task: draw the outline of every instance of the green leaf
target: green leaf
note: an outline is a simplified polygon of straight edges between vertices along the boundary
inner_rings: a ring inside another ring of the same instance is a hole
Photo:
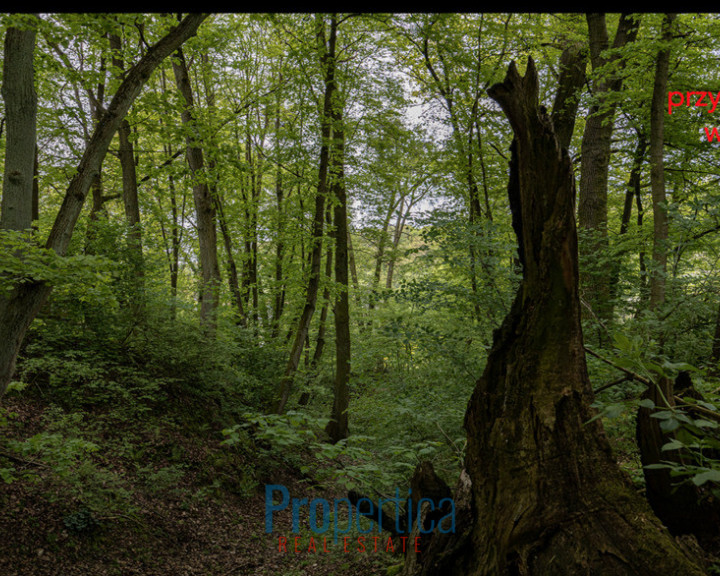
[[[614,404],[607,407],[605,411],[604,416],[609,419],[614,419],[620,416],[624,412],[625,408],[625,404]]]
[[[693,420],[694,425],[700,428],[707,428],[714,429],[718,428],[718,424],[716,422],[710,421],[703,419]]]
[[[615,346],[620,350],[624,352],[631,352],[633,347],[632,342],[626,335],[621,332],[617,332],[613,334],[613,338]]]
[[[663,451],[667,451],[680,449],[686,447],[683,443],[678,440],[673,440],[663,445],[661,449]]]
[[[664,464],[658,463],[656,464],[650,464],[643,467],[646,469],[652,470],[657,469],[674,469],[675,467],[671,465],[667,464]]]
[[[667,419],[660,422],[660,428],[665,432],[671,432],[675,430],[680,427],[680,423],[677,419],[671,418],[673,419]]]
[[[697,486],[700,486],[704,484],[709,481],[714,482],[720,483],[720,470],[710,469],[695,475],[692,479],[693,483]]]

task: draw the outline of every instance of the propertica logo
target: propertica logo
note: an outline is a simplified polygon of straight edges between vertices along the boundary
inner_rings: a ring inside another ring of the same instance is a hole
[[[359,498],[355,505],[347,498],[335,499],[331,502],[322,498],[291,498],[289,490],[282,484],[265,485],[265,533],[274,533],[273,514],[290,507],[292,516],[292,533],[296,535],[301,532],[301,514],[307,517],[307,526],[312,534],[307,538],[292,536],[278,535],[278,552],[288,552],[289,541],[292,540],[291,549],[295,552],[327,552],[342,539],[343,552],[349,552],[351,547],[360,552],[379,551],[395,552],[397,546],[404,552],[408,546],[414,546],[416,552],[420,552],[421,534],[429,534],[437,528],[441,533],[455,533],[455,505],[452,498],[444,498],[436,502],[429,498],[421,498],[414,504],[409,490],[406,498],[402,499],[398,487],[394,498],[380,498],[376,502],[366,497]],[[395,526],[384,526],[393,532],[383,536],[383,505],[391,505],[394,509]],[[425,522],[421,520],[422,507],[427,504],[431,513],[427,515]],[[354,529],[360,535],[355,538],[346,535]],[[411,539],[410,536],[416,526],[418,535]],[[371,527],[361,518],[372,520]],[[275,503],[275,495],[279,496],[279,502]],[[341,522],[340,516],[348,518]],[[404,517],[407,521],[401,522]],[[396,537],[393,542],[393,533]]]

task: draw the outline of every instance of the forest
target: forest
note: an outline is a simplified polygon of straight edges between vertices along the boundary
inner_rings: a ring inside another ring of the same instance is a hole
[[[720,15],[702,13],[357,13],[1,13],[0,152],[0,573],[15,576],[555,576],[696,576],[720,573]]]

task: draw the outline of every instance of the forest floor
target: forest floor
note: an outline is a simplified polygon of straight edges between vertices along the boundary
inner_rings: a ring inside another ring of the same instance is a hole
[[[65,448],[82,435],[76,433],[71,439],[66,426],[63,434],[47,427],[49,407],[38,400],[10,394],[3,399],[6,437],[2,445],[37,435],[45,444],[45,459],[4,451],[0,455],[0,468],[12,469],[14,481],[0,484],[0,574],[16,576],[207,576],[271,575],[276,576],[385,575],[389,565],[402,563],[402,555],[379,551],[343,550],[342,541],[329,547],[329,552],[307,550],[310,533],[306,530],[299,553],[293,549],[290,508],[275,514],[273,534],[265,534],[264,485],[260,482],[242,484],[242,474],[265,467],[263,462],[254,462],[246,456],[227,458],[227,449],[221,448],[221,434],[184,432],[177,427],[134,430],[121,426],[95,428],[91,436],[97,444],[107,435],[107,447],[80,458],[69,459],[63,469],[62,449],[50,447],[53,436],[62,440]],[[293,496],[334,498],[333,494],[319,493],[288,466],[274,465],[266,482],[284,484]],[[278,535],[288,536],[287,552],[279,551]],[[94,502],[95,510],[89,513],[82,501]],[[60,454],[57,459],[47,458],[53,448]]]

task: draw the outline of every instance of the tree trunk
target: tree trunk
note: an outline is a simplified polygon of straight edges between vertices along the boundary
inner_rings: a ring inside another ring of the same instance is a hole
[[[668,221],[666,207],[666,197],[663,152],[663,146],[666,91],[669,71],[670,49],[665,45],[657,54],[653,94],[651,104],[650,139],[649,150],[651,173],[651,192],[653,203],[653,220],[654,224],[652,266],[650,277],[650,295],[649,306],[654,310],[665,302],[665,280],[667,264]],[[662,42],[667,43],[672,37],[672,25],[676,14],[666,14],[663,23]]]
[[[397,192],[393,189],[387,212],[383,220],[376,252],[374,257],[375,263],[372,284],[369,294],[368,301],[368,308],[369,314],[367,323],[368,327],[372,327],[372,312],[376,306],[378,298],[378,291],[380,284],[382,273],[382,266],[385,259],[385,252],[389,238],[389,229],[392,216],[398,205],[401,200],[397,198]]]
[[[632,214],[632,207],[636,198],[640,198],[641,190],[641,181],[642,165],[646,156],[647,146],[647,141],[643,132],[638,132],[638,141],[632,159],[632,166],[626,187],[624,203],[619,232],[619,237],[623,237],[627,232],[629,228]],[[611,267],[611,275],[609,287],[610,295],[613,302],[618,295],[621,263],[621,258],[624,257],[625,251],[618,253],[616,258]],[[638,227],[642,222],[642,214],[638,212]]]
[[[332,280],[332,276],[334,257],[333,259],[334,252],[332,246],[328,246],[326,250],[325,261],[325,277],[326,281],[322,296],[322,305],[319,316],[315,348],[308,366],[309,370],[306,376],[306,386],[308,386],[317,375],[317,368],[322,358],[327,340],[326,336],[327,330],[327,319],[329,314],[330,302],[330,291],[329,284]],[[308,405],[311,395],[308,387],[302,392],[298,402],[299,406],[304,406]],[[326,226],[329,230],[332,225],[333,212],[330,206],[327,206]],[[309,346],[309,333],[308,335],[308,348]]]
[[[122,190],[123,204],[126,222],[128,229],[128,245],[132,260],[131,264],[135,278],[139,285],[139,304],[144,300],[144,280],[144,266],[142,246],[142,237],[138,191],[135,150],[132,140],[132,130],[127,118],[123,118],[118,130],[119,146],[118,152],[122,174]],[[113,64],[121,78],[124,68],[124,61],[122,57],[122,40],[117,34],[111,34],[109,38],[110,46],[113,51]]]
[[[593,94],[599,100],[590,107],[582,140],[580,183],[578,202],[578,226],[590,236],[580,245],[581,253],[591,259],[607,252],[608,245],[607,228],[607,191],[612,137],[616,104],[604,102],[611,93],[619,91],[622,86],[622,76],[616,72],[611,77],[601,76],[593,81]],[[610,298],[609,278],[604,265],[592,260],[583,276],[581,286],[585,300],[601,320],[611,319],[613,310]],[[606,25],[605,14],[587,14],[590,42],[590,53],[593,70],[597,72],[610,63],[618,61],[619,55],[608,57],[605,52],[610,46]],[[622,14],[612,46],[616,50],[635,40],[638,29],[632,17]],[[619,60],[619,68],[623,65],[624,60]]]
[[[129,231],[129,243],[139,266],[138,273],[142,276],[142,239],[140,213],[138,195],[138,186],[136,170],[136,162],[134,148],[131,137],[131,128],[127,119],[123,119],[118,130],[119,142],[119,155],[122,172],[123,203],[126,221]]]
[[[639,297],[635,315],[638,316],[642,310],[644,310],[649,300],[649,286],[646,262],[646,255],[642,246],[638,253],[638,262],[640,274],[640,280],[638,288]],[[644,210],[642,200],[642,196],[639,189],[635,197],[637,212],[637,220],[638,230],[640,231],[642,227],[644,215]]]
[[[538,78],[532,58],[522,78],[513,62],[503,83],[492,86],[487,93],[503,108],[514,132],[508,191],[514,229],[518,239],[523,278],[509,314],[495,334],[487,364],[469,402],[465,420],[468,437],[466,464],[472,487],[474,522],[463,530],[452,553],[426,556],[421,568],[412,574],[493,575],[563,575],[592,574],[613,575],[704,574],[694,561],[685,556],[616,464],[599,419],[593,420],[592,395],[584,354],[578,287],[577,238],[574,217],[575,188],[570,157],[558,144],[549,118],[538,106]]]
[[[558,89],[553,103],[552,114],[552,120],[558,142],[561,148],[569,148],[573,135],[581,90],[586,80],[587,49],[580,42],[571,42],[564,49],[560,58],[560,69],[558,83]]]
[[[701,544],[709,547],[715,541],[715,548],[720,534],[720,502],[705,488],[696,486],[690,481],[681,482],[680,478],[673,477],[668,468],[648,469],[647,466],[670,462],[688,465],[704,465],[678,450],[663,450],[664,445],[678,437],[676,431],[664,432],[661,427],[661,420],[652,415],[658,411],[673,410],[675,406],[675,396],[693,398],[704,402],[704,397],[695,390],[688,372],[680,372],[675,382],[665,377],[650,385],[641,397],[652,400],[656,408],[639,407],[637,415],[636,434],[645,481],[645,494],[654,511],[670,532],[676,535],[693,534]],[[718,458],[718,451],[706,448],[703,452],[703,456],[714,459]],[[689,416],[699,419],[702,415],[690,409]],[[687,434],[683,440],[688,441]]]
[[[322,242],[324,223],[325,203],[328,192],[328,171],[330,147],[332,105],[336,88],[335,73],[335,50],[337,31],[336,19],[332,19],[329,38],[326,43],[324,20],[318,14],[317,18],[318,38],[321,64],[324,74],[325,91],[323,109],[321,116],[321,141],[317,191],[315,199],[315,209],[312,232],[312,243],[309,276],[305,304],[300,317],[283,379],[280,384],[276,412],[283,413],[290,396],[293,379],[298,367],[304,344],[308,336],[310,324],[315,310],[321,270]]]
[[[326,253],[325,276],[326,282],[322,297],[322,305],[318,325],[316,344],[310,365],[311,369],[315,369],[321,360],[324,350],[326,342],[326,325],[330,301],[330,293],[329,284],[332,280],[333,262],[333,256],[334,252],[332,247],[328,246]],[[327,210],[326,223],[328,230],[332,226],[333,220],[333,212],[329,207]]]
[[[225,249],[227,261],[228,277],[228,285],[234,301],[237,315],[237,323],[243,327],[247,327],[247,319],[243,302],[243,295],[240,287],[238,271],[233,252],[232,239],[224,212],[222,199],[216,191],[215,197],[217,217]]]
[[[196,125],[194,100],[188,74],[187,67],[182,49],[178,49],[173,65],[177,86],[185,103],[182,113],[182,120],[187,132],[186,140],[187,144],[186,157],[193,179],[193,195],[195,206],[201,270],[200,309],[201,320],[209,336],[213,336],[216,325],[216,317],[219,300],[220,274],[217,251],[216,208],[204,172],[204,155]]]
[[[285,226],[285,202],[282,169],[278,164],[276,175],[276,184],[275,188],[276,194],[277,209],[275,259],[275,294],[273,307],[272,338],[276,338],[279,333],[281,318],[284,310],[285,300],[285,284],[283,267],[283,263],[285,256],[284,230]],[[279,112],[277,123],[279,127]]]
[[[334,399],[329,422],[325,428],[333,444],[346,438],[348,433],[349,386],[351,362],[351,346],[349,304],[348,231],[347,216],[347,194],[344,175],[344,134],[342,104],[336,103],[333,110],[334,137],[332,190],[335,202],[333,221],[335,228],[334,234],[335,242],[335,280],[339,287],[334,308],[336,355],[334,391]]]
[[[0,207],[0,230],[30,230],[32,225],[33,203],[33,190],[36,138],[37,98],[35,91],[33,63],[36,33],[35,28],[29,26],[25,28],[8,28],[5,36],[3,70],[2,95],[5,105],[5,117],[7,126],[2,197],[2,203]]]
[[[392,291],[395,264],[397,260],[398,254],[397,254],[404,227],[412,206],[410,204],[405,208],[404,199],[400,204],[400,209],[398,213],[394,228],[390,255],[387,262],[386,281],[386,289]]]
[[[208,14],[190,14],[148,51],[135,66],[130,69],[102,117],[95,127],[91,138],[84,151],[76,171],[69,185],[47,240],[46,247],[63,256],[69,245],[75,225],[80,215],[93,178],[98,172],[109,145],[121,122],[150,75],[165,58],[179,48],[186,39],[195,34],[200,24],[207,18]],[[18,284],[6,298],[0,301],[0,342],[5,343],[0,348],[0,396],[4,393],[12,377],[18,352],[26,331],[51,292],[51,286],[41,281]]]
[[[245,159],[248,171],[247,184],[247,191],[244,195],[245,201],[246,226],[245,235],[245,272],[243,280],[243,286],[248,303],[248,307],[252,309],[252,314],[247,315],[252,317],[253,325],[258,326],[259,303],[258,298],[258,221],[259,201],[262,182],[262,170],[260,161],[255,159],[253,152],[253,143],[250,131],[251,118],[248,110],[245,143]]]

